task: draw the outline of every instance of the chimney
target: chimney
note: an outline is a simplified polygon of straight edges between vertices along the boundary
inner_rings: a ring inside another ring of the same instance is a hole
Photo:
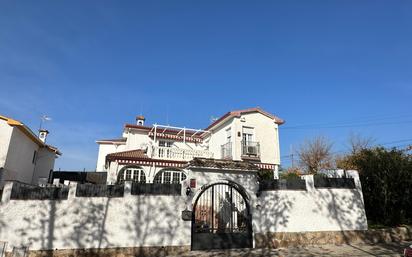
[[[144,116],[140,115],[136,117],[136,124],[142,126],[144,126],[145,118]]]
[[[44,143],[46,143],[46,140],[48,133],[49,135],[49,131],[44,129],[40,129],[39,132],[39,139]]]

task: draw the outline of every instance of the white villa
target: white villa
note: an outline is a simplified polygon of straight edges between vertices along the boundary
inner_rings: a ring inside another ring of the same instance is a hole
[[[273,170],[275,178],[280,164],[279,137],[278,127],[285,122],[278,117],[258,108],[249,108],[251,109],[232,111],[227,113],[215,121],[205,129],[194,129],[174,127],[155,124],[151,126],[146,126],[144,116],[136,116],[136,124],[125,124],[121,138],[113,139],[98,140],[99,150],[96,171],[108,171],[108,183],[115,183],[129,180],[137,182],[150,183],[179,183],[187,177],[182,170],[193,158],[212,160],[217,162],[230,161],[234,165],[246,162],[254,164],[260,168]]]

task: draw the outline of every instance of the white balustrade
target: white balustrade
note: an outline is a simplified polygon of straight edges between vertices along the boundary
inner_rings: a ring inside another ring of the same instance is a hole
[[[189,161],[196,157],[205,158],[213,158],[213,153],[209,151],[203,150],[183,149],[179,148],[167,147],[155,147],[153,153],[153,158],[158,159],[174,160],[178,160]]]

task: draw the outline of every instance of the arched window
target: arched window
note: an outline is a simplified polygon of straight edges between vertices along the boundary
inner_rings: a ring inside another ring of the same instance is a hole
[[[155,177],[153,183],[166,184],[179,184],[181,181],[186,179],[186,174],[183,173],[183,171],[175,169],[165,169],[158,172]]]
[[[146,183],[146,177],[144,171],[141,167],[131,166],[127,166],[129,167],[126,167],[121,170],[120,171],[118,175],[118,180],[117,178],[118,183],[122,183],[125,181],[131,181],[141,183]]]

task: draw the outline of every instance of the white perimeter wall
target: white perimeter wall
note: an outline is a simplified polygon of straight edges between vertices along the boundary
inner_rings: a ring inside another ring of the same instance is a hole
[[[305,176],[307,187],[306,191],[283,190],[262,192],[256,203],[259,207],[255,209],[253,222],[254,222],[254,233],[277,232],[294,232],[317,231],[358,230],[367,230],[367,224],[366,214],[364,208],[363,196],[357,171],[348,171],[348,175],[354,178],[357,189],[315,189],[313,183],[313,175]]]
[[[182,221],[181,212],[187,208],[190,209],[202,186],[227,179],[238,183],[244,187],[248,196],[252,214],[253,233],[356,230],[367,230],[367,225],[359,179],[355,170],[347,173],[355,178],[357,189],[317,189],[313,187],[312,176],[307,176],[307,191],[284,190],[263,192],[260,197],[256,196],[258,186],[255,176],[251,173],[232,172],[228,171],[224,173],[211,170],[189,170],[187,179],[196,178],[197,187],[189,198],[184,194],[187,183],[183,183],[182,196],[130,196],[130,185],[127,184],[124,198],[75,198],[75,185],[71,185],[69,199],[60,201],[22,200],[9,200],[10,183],[5,186],[0,211],[0,241],[7,241],[9,251],[13,246],[28,245],[32,250],[41,249],[59,249],[113,247],[159,246],[177,246],[190,245],[191,235],[191,221]]]
[[[72,184],[68,200],[57,201],[33,200],[12,200],[4,202],[0,208],[0,241],[7,241],[9,251],[15,246],[29,246],[30,250],[49,249],[97,248],[114,247],[157,246],[167,245],[171,246],[190,245],[191,222],[181,220],[181,213],[185,205],[185,196],[131,196],[126,189],[124,198],[108,198],[104,197],[84,198],[75,198],[75,185]],[[6,184],[3,200],[7,197],[9,184]]]

